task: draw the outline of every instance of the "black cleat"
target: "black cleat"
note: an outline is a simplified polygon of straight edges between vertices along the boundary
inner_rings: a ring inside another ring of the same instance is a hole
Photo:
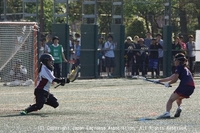
[[[180,117],[180,115],[182,111],[180,108],[178,108],[174,116],[175,117]]]

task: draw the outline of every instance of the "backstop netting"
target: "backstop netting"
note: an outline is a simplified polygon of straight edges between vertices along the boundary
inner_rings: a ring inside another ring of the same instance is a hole
[[[0,22],[0,77],[2,82],[10,82],[14,79],[11,75],[11,68],[12,70],[14,66],[15,67],[17,60],[20,60],[22,65],[27,69],[27,73],[26,75],[28,79],[32,79],[36,84],[37,76],[38,65],[37,50],[37,27],[38,29],[37,23],[33,22]]]

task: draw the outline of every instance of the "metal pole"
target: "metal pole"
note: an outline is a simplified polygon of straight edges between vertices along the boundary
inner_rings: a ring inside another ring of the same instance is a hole
[[[44,5],[43,0],[40,0],[40,32],[43,33],[44,31]]]
[[[171,16],[172,12],[171,7],[172,9],[171,4],[171,0],[169,0],[169,26],[171,26]]]
[[[36,0],[36,22],[38,22],[38,0]],[[42,1],[43,1],[44,0],[42,0]]]
[[[85,16],[84,11],[84,0],[82,2],[82,24],[84,24],[84,14]]]
[[[120,1],[122,2],[121,9],[122,7],[121,12],[121,23],[123,26],[124,22],[124,8],[123,4],[124,6],[124,1],[122,0]]]
[[[68,17],[69,13],[68,15],[69,11],[69,2],[70,1],[66,0],[66,22],[68,25]]]
[[[23,0],[23,19],[24,21],[25,11],[25,2]]]
[[[53,5],[53,22],[55,25],[55,0],[54,0]]]
[[[114,12],[114,5],[112,4],[112,16],[111,14],[112,18],[112,24],[115,24],[115,19],[113,18]],[[112,0],[112,2],[113,4],[114,0]]]
[[[4,21],[7,21],[7,16],[6,18],[7,11],[6,7],[7,9],[7,0],[4,0]]]
[[[97,23],[97,0],[95,0],[95,5],[94,9],[95,7],[94,12],[95,16],[94,21],[95,26]]]
[[[171,0],[167,0],[163,1],[165,2],[164,6],[165,4],[165,25],[169,25],[170,27],[171,23],[171,12],[172,14],[171,7]]]

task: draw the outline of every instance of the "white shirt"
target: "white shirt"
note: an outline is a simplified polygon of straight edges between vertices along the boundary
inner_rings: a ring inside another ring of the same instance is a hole
[[[158,53],[160,59],[161,58],[163,57],[163,49],[158,49]],[[163,47],[164,46],[163,43],[164,43],[162,39],[159,39],[161,40],[157,43],[161,43],[159,44]]]
[[[55,78],[53,74],[53,71],[50,70],[44,65],[43,64],[41,70],[39,74],[39,79],[37,84],[36,89],[42,89],[46,91],[49,91],[50,87],[52,83]]]
[[[42,54],[46,53],[50,53],[50,49],[48,45],[46,43],[44,46],[40,47],[39,52],[39,58]]]
[[[186,43],[187,49],[187,56],[190,57],[195,57],[196,55],[195,47],[195,43],[193,40],[192,42],[188,42]]]

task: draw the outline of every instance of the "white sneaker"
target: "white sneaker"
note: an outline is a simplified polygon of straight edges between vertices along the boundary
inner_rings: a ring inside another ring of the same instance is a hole
[[[137,79],[137,76],[132,76],[133,79]]]
[[[166,112],[165,113],[157,117],[157,119],[170,118],[170,113]]]

